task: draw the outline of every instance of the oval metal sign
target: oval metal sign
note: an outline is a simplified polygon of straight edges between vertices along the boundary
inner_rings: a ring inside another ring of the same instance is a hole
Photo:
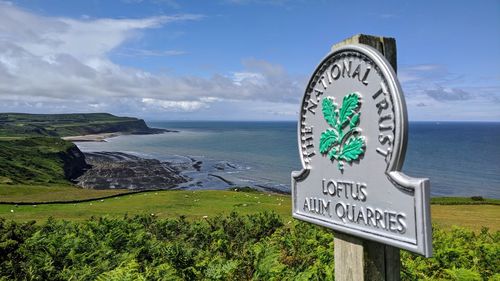
[[[402,91],[393,69],[378,51],[366,45],[346,45],[328,54],[317,67],[308,84],[301,104],[298,128],[298,144],[303,170],[292,173],[293,217],[327,227],[341,232],[405,249],[427,256],[432,256],[429,198],[430,194],[430,184],[428,179],[411,178],[400,172],[404,159],[407,140],[407,113]]]

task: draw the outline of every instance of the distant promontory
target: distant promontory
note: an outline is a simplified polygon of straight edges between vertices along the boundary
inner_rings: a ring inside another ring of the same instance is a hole
[[[24,137],[29,136],[65,137],[102,134],[110,134],[114,133],[121,134],[156,134],[165,132],[169,132],[169,130],[153,128],[148,127],[144,120],[131,117],[120,117],[107,113],[84,113],[62,114],[37,114],[15,113],[0,113],[0,136],[20,136]]]

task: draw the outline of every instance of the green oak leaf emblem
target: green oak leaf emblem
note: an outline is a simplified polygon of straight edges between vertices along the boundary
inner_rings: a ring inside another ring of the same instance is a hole
[[[336,160],[338,163],[337,167],[342,172],[344,168],[344,162],[351,162],[358,159],[365,151],[365,138],[361,135],[361,129],[357,127],[360,121],[360,114],[359,110],[361,106],[360,97],[358,93],[353,92],[344,96],[341,107],[339,108],[333,97],[325,97],[322,102],[322,111],[325,120],[331,128],[326,129],[321,135],[319,149],[322,154],[326,154],[332,161]]]

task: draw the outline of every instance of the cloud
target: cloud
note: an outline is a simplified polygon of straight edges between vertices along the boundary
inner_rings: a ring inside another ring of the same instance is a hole
[[[228,74],[216,74],[210,77],[183,76],[179,77],[153,73],[137,68],[120,65],[108,58],[114,52],[125,50],[129,55],[144,56],[166,56],[186,54],[182,51],[166,50],[127,49],[126,44],[129,40],[140,38],[141,33],[154,28],[162,28],[173,22],[195,21],[204,19],[203,15],[185,14],[137,19],[75,19],[59,17],[46,17],[37,15],[5,3],[0,3],[0,110],[21,111],[69,112],[109,111],[120,114],[140,112],[146,115],[155,112],[190,112],[202,110],[222,101],[261,101],[265,103],[296,103],[299,99],[305,82],[303,78],[290,75],[280,66],[261,60],[250,58],[242,61],[241,69]]]
[[[178,21],[198,20],[203,17],[200,15],[186,14],[167,16],[161,16],[138,19],[109,19],[109,18],[89,20],[65,18],[54,18],[35,15],[8,4],[0,3],[0,26],[1,40],[12,42],[34,55],[39,56],[44,56],[62,53],[68,53],[84,62],[95,57],[100,57],[105,55],[110,51],[136,35],[135,31],[152,28],[156,28],[166,24]]]
[[[423,65],[403,66],[398,74],[398,78],[402,85],[409,100],[414,100],[418,98],[431,98],[435,101],[441,102],[454,101],[460,101],[479,100],[492,101],[494,97],[500,95],[500,88],[494,79],[474,79],[466,75],[451,73],[444,65],[432,64],[421,64]]]
[[[436,64],[422,64],[420,65],[404,66],[399,69],[398,78],[401,83],[416,82],[424,80],[438,76],[442,76],[448,74],[444,66]]]
[[[151,105],[153,107],[157,107],[171,111],[181,111],[190,112],[195,111],[201,108],[206,106],[206,104],[200,101],[175,101],[161,100],[149,98],[144,98],[143,97],[142,102],[147,105]]]
[[[176,56],[185,55],[188,53],[187,52],[179,50],[158,50],[138,49],[126,48],[121,52],[117,53],[117,55],[133,57],[161,57]]]
[[[449,72],[446,66],[435,64],[420,64],[422,65],[405,66],[401,67],[398,76],[405,93],[410,120],[461,120],[496,121],[500,120],[500,111],[498,105],[500,98],[500,87],[493,77],[480,79],[474,78],[471,74],[465,75],[457,74]]]
[[[234,84],[241,86],[242,82],[245,83],[251,83],[257,85],[262,85],[266,83],[265,78],[261,73],[245,72],[234,72],[232,78],[234,82]]]
[[[463,101],[471,99],[471,95],[467,92],[461,89],[451,88],[438,88],[440,89],[426,90],[425,92],[428,96],[438,101]]]

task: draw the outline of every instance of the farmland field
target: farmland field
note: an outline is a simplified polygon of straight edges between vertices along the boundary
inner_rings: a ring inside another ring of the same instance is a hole
[[[205,190],[201,191],[187,191],[153,191],[105,199],[99,199],[89,202],[62,204],[30,205],[0,205],[0,216],[18,221],[26,221],[31,220],[44,221],[50,217],[69,220],[83,220],[93,217],[103,216],[120,217],[125,215],[148,214],[163,218],[175,218],[183,216],[189,219],[195,219],[229,213],[233,211],[243,214],[251,214],[263,211],[274,211],[286,220],[291,220],[291,199],[289,195],[282,195],[258,192],[224,191]],[[433,223],[448,228],[459,226],[478,231],[484,226],[494,231],[500,230],[500,205],[496,204],[498,200],[489,200],[490,204],[472,205],[442,205],[436,203],[442,203],[439,199],[435,199],[431,208]],[[78,195],[86,199],[90,194],[99,195],[109,195],[120,192],[119,190],[89,190],[62,188],[50,188],[52,195],[41,192],[27,197],[39,202],[46,196],[52,197],[53,194],[60,193],[59,198],[74,198]],[[0,189],[5,195],[5,187]],[[66,197],[63,193],[71,191]],[[469,202],[463,199],[463,203]]]

